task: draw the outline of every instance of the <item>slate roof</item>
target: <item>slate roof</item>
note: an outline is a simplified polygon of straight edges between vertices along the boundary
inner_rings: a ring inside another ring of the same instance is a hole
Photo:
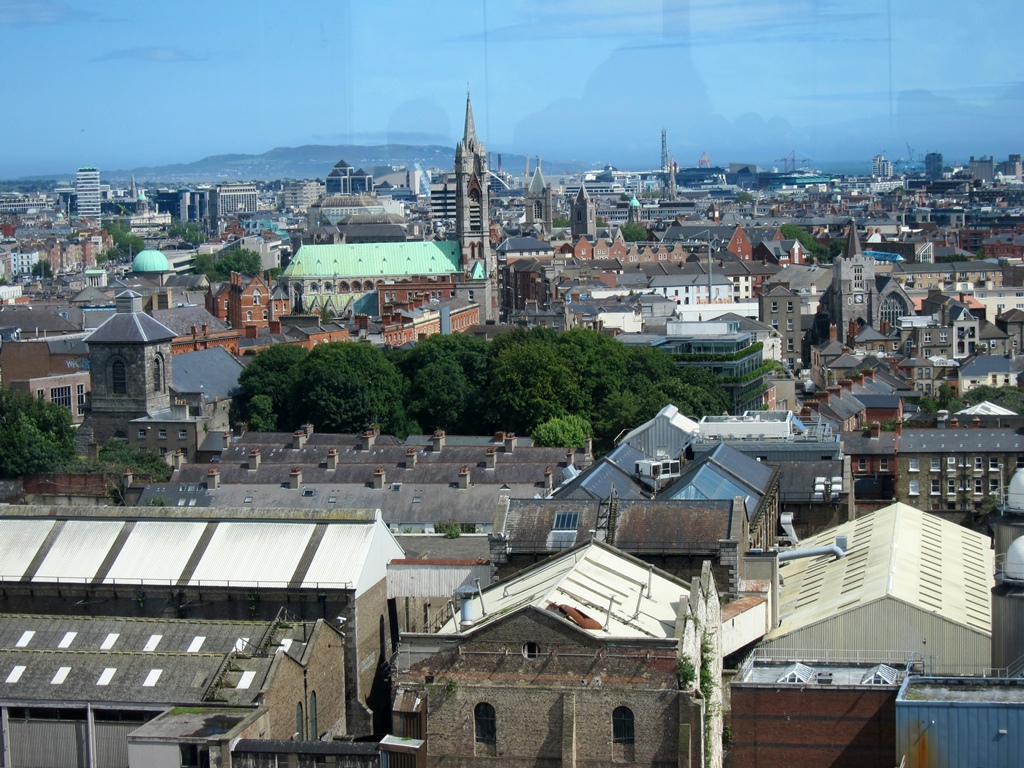
[[[962,364],[959,370],[960,376],[969,378],[974,377],[986,376],[993,373],[998,374],[1010,373],[1013,369],[1010,357],[998,355],[980,355],[967,362]]]
[[[213,347],[208,349],[174,355],[172,367],[172,388],[179,393],[202,393],[205,402],[231,398],[239,393],[238,379],[243,367],[242,363],[223,347]]]
[[[89,344],[142,343],[157,343],[175,338],[178,334],[149,315],[142,312],[116,312],[85,339]]]
[[[19,326],[22,330],[22,337],[27,338],[37,333],[53,333],[62,334],[71,333],[81,330],[76,325],[56,312],[43,308],[34,308],[30,306],[8,305],[0,305],[0,326]]]
[[[159,322],[173,331],[179,336],[190,335],[193,327],[201,329],[205,324],[210,332],[219,332],[228,330],[228,326],[211,314],[202,306],[187,306],[153,310],[151,316]]]
[[[947,428],[945,429],[904,429],[901,436],[900,445],[900,453],[970,453],[1019,452],[1024,451],[1024,430],[1001,428],[985,429]]]

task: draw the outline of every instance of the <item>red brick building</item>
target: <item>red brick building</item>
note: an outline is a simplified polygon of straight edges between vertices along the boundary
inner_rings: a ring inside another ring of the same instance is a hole
[[[212,285],[207,293],[206,308],[214,316],[236,330],[251,326],[258,327],[268,327],[270,321],[290,313],[291,309],[287,293],[272,289],[260,276],[248,276],[233,271],[228,282]]]

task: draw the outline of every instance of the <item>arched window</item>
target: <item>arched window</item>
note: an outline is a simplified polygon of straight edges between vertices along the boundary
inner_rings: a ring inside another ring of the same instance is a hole
[[[268,320],[268,312],[267,310],[263,310],[263,320],[266,321]]]
[[[318,739],[317,712],[317,704],[315,691],[310,693],[309,708],[309,738],[314,740]]]
[[[475,727],[475,740],[478,745],[491,746],[496,745],[496,717],[494,707],[485,701],[477,704],[474,711]]]
[[[163,388],[163,380],[162,363],[160,357],[155,357],[153,364],[153,392],[161,392]]]
[[[301,702],[297,704],[295,723],[296,738],[299,740],[304,740],[304,728],[303,707]]]
[[[613,737],[612,742],[618,744],[634,744],[634,716],[632,711],[628,707],[622,706],[615,708],[612,715]]]
[[[255,290],[252,294],[252,300],[253,304],[260,304],[262,300],[262,295],[259,290]]]
[[[252,321],[253,317],[253,314],[251,310],[247,312],[247,318],[246,316],[247,321]]]
[[[111,367],[111,389],[113,394],[118,394],[123,395],[127,394],[127,377],[125,364],[121,361],[115,360]]]
[[[613,710],[612,717],[612,760],[632,762],[635,758],[634,747],[635,737],[633,712],[628,707],[620,706]]]

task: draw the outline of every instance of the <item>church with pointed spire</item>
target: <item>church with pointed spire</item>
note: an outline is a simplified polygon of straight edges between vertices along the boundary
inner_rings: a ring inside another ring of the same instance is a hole
[[[455,160],[456,202],[456,235],[461,247],[463,274],[472,282],[479,283],[484,295],[473,297],[481,307],[481,314],[487,319],[497,319],[498,314],[497,267],[497,257],[490,244],[489,187],[486,151],[476,132],[470,95],[467,89],[466,111],[463,137],[456,147]]]
[[[551,236],[553,225],[552,202],[552,194],[550,185],[545,183],[539,162],[525,194],[525,223],[527,227],[536,237],[547,238]]]

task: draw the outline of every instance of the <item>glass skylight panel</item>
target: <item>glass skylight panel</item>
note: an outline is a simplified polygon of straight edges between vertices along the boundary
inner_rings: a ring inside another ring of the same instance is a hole
[[[109,633],[105,638],[101,644],[100,649],[103,650],[108,650],[112,649],[116,642],[119,637],[119,633]]]
[[[248,670],[243,672],[237,685],[236,688],[240,690],[245,690],[249,688],[255,676],[255,671]]]
[[[143,683],[143,687],[155,687],[162,673],[162,669],[154,669],[149,671],[149,672]]]
[[[156,650],[162,638],[163,635],[155,634],[150,636],[143,648],[143,652],[152,652]]]
[[[243,652],[245,649],[249,641],[248,636],[243,638],[238,638],[233,648],[234,652]]]
[[[16,665],[11,671],[4,682],[10,684],[17,683],[20,679],[26,668],[24,665]]]
[[[186,652],[193,653],[198,653],[202,647],[206,639],[206,636],[195,636],[192,640]]]
[[[28,646],[35,634],[35,631],[31,630],[27,630],[22,633],[20,637],[16,643],[16,647],[22,648]]]
[[[99,686],[105,686],[109,684],[117,671],[117,668],[105,668],[98,679],[96,685]]]
[[[288,651],[293,643],[293,639],[289,638],[284,638],[281,642],[278,649],[280,651]]]
[[[578,528],[579,512],[570,512],[565,511],[556,513],[552,530],[559,531],[574,531]]]
[[[62,666],[56,672],[51,681],[51,685],[58,685],[63,684],[71,670],[71,667],[66,666]]]
[[[58,644],[58,648],[64,649],[69,648],[77,635],[77,632],[73,631],[68,631],[63,636]]]

